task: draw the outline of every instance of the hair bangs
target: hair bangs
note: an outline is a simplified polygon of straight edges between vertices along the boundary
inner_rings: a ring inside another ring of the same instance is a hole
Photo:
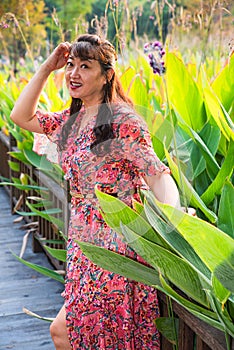
[[[98,60],[97,50],[98,49],[91,44],[91,43],[83,41],[79,42],[77,42],[73,43],[71,49],[70,53],[75,57],[77,57],[81,59],[82,60],[90,60],[88,59]]]

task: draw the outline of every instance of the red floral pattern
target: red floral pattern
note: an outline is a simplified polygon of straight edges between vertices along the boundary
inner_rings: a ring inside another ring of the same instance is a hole
[[[156,289],[131,280],[98,267],[83,254],[75,240],[86,241],[130,257],[143,263],[143,259],[122,241],[120,236],[105,223],[98,209],[98,203],[96,198],[71,198],[71,216],[68,236],[67,257],[67,269],[65,289],[64,295],[67,315],[67,326],[69,338],[73,349],[114,349],[133,350],[160,349],[160,336],[152,320],[159,316],[159,312]],[[128,191],[144,185],[142,175],[152,175],[169,170],[155,155],[147,128],[142,119],[125,106],[115,106],[113,129],[115,138],[113,139],[106,155],[98,158],[91,150],[90,146],[94,140],[93,129],[95,122],[95,115],[79,133],[79,122],[84,115],[82,111],[78,115],[70,133],[65,150],[60,155],[60,161],[73,192],[88,194],[93,193],[96,185],[105,192],[117,195],[128,205],[132,205],[132,198]],[[69,117],[69,111],[67,110],[59,114],[43,113],[38,110],[37,115],[46,135],[54,142],[58,142],[61,132],[61,127]]]

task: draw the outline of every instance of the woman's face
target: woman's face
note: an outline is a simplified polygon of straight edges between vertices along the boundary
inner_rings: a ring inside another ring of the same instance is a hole
[[[67,87],[72,98],[80,98],[86,106],[92,106],[102,102],[103,96],[103,87],[106,82],[106,78],[101,71],[101,67],[98,61],[93,59],[83,60],[77,57],[75,57],[71,54],[68,59],[66,68],[65,77]]]

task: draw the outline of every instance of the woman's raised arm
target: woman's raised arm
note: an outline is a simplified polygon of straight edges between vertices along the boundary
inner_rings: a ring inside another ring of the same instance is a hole
[[[37,107],[39,98],[48,78],[52,71],[62,68],[66,64],[69,53],[70,45],[67,41],[58,45],[52,53],[41,66],[27,85],[22,92],[19,97],[15,104],[10,116],[13,122],[14,122],[21,127],[32,132],[43,133],[35,114]]]

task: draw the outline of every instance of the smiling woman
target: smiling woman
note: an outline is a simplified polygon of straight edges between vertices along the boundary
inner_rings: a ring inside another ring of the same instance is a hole
[[[51,327],[51,334],[57,350],[80,349],[118,349],[123,350],[160,349],[160,337],[154,322],[159,315],[157,291],[153,288],[105,270],[95,264],[84,255],[76,241],[89,242],[145,263],[121,238],[117,233],[106,224],[99,210],[98,200],[95,195],[95,188],[119,198],[131,207],[134,200],[141,201],[137,189],[149,185],[157,198],[162,202],[180,207],[178,190],[165,165],[160,162],[153,149],[147,126],[133,108],[130,100],[125,94],[115,71],[116,52],[111,44],[95,35],[81,35],[74,43],[61,43],[42,65],[20,96],[11,113],[12,120],[25,129],[44,134],[57,145],[59,152],[59,159],[66,177],[70,181],[71,196],[71,218],[68,232],[66,281],[64,294],[65,303]],[[45,111],[37,110],[38,101],[43,88],[51,72],[66,66],[65,76],[67,87],[72,98],[70,109],[57,113],[49,113]]]

